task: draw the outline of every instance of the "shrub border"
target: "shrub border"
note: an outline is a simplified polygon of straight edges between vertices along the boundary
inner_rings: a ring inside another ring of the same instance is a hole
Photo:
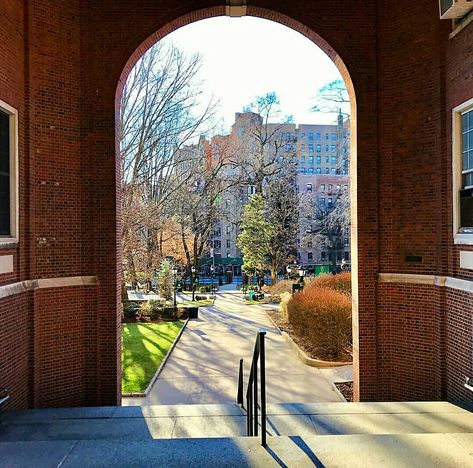
[[[187,325],[189,319],[188,317],[185,321],[183,326],[179,332],[170,348],[167,353],[156,372],[144,392],[122,392],[122,398],[126,397],[139,398],[147,397],[148,394],[151,390],[164,367],[174,348],[178,342]]]

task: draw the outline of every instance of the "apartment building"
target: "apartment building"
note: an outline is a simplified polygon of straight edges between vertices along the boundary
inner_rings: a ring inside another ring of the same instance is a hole
[[[261,116],[252,112],[235,113],[235,121],[229,134],[216,136],[209,140],[201,138],[198,144],[184,147],[179,153],[178,158],[188,161],[192,154],[200,158],[204,153],[210,165],[220,164],[220,175],[230,184],[218,201],[220,208],[220,215],[216,221],[209,241],[207,255],[213,253],[216,259],[241,257],[241,253],[237,246],[237,240],[242,212],[249,197],[257,192],[257,183],[252,181],[253,164],[257,158],[263,157],[268,165],[292,164],[296,174],[295,180],[305,212],[301,212],[297,254],[299,262],[309,268],[320,263],[339,265],[343,259],[350,261],[350,241],[349,226],[341,226],[340,232],[329,232],[331,241],[321,242],[323,235],[317,223],[305,220],[307,211],[314,218],[325,216],[342,200],[345,204],[349,193],[349,120],[339,115],[335,125],[281,123],[264,123]]]

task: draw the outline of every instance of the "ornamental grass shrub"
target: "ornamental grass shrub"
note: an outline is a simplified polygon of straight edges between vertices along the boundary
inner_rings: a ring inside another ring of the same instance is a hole
[[[302,292],[294,294],[287,304],[288,321],[294,330],[309,346],[320,359],[333,360],[347,360],[347,349],[351,346],[352,338],[351,297],[346,293],[326,287],[315,286],[312,284]]]
[[[342,292],[351,295],[351,272],[344,272],[335,275],[329,274],[321,275],[314,278],[310,283],[306,285],[306,289],[317,287],[324,287]]]

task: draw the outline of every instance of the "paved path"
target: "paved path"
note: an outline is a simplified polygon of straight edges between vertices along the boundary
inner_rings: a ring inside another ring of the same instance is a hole
[[[301,363],[269,320],[264,311],[264,306],[254,305],[246,305],[243,301],[241,294],[227,292],[217,296],[216,305],[199,309],[199,320],[189,320],[187,327],[151,391],[146,398],[123,398],[123,405],[230,403],[235,402],[237,385],[239,358],[244,358],[245,366],[245,388],[257,330],[264,328],[267,332],[266,348],[267,376],[267,399],[269,403],[290,402],[308,403],[342,401],[339,395],[333,388],[331,381],[350,379],[351,366],[330,370],[315,369]]]

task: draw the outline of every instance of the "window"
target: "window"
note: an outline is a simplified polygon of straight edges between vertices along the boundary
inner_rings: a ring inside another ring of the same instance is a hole
[[[333,184],[328,184],[328,188],[329,192],[331,192],[333,188]]]
[[[349,252],[344,252],[344,259],[347,261],[349,261]]]
[[[308,138],[309,140],[313,140],[314,138],[314,134],[312,133],[308,133]]]
[[[0,242],[16,242],[18,229],[17,220],[18,220],[17,211],[18,207],[17,168],[17,111],[1,101],[0,102]]]
[[[321,169],[322,168],[318,167],[316,169],[316,174],[321,174]]]
[[[231,245],[229,244],[231,244],[230,239],[227,239],[226,242],[226,247],[229,248],[230,248]]]
[[[301,156],[301,164],[305,164],[305,156]]]
[[[309,144],[308,146],[309,148],[309,152],[313,152],[314,150],[314,146],[313,144]]]
[[[313,254],[312,252],[308,252],[307,256],[308,262],[312,262],[313,260]]]
[[[321,193],[324,193],[325,191],[325,184],[320,184],[320,185],[319,189]]]
[[[318,144],[317,143],[316,148],[317,153],[320,153],[321,151],[321,146],[322,145]]]
[[[320,199],[320,203],[322,206],[326,206],[325,205],[326,200],[325,197],[321,197]]]
[[[254,195],[256,192],[256,186],[253,186],[251,185],[247,187],[247,191],[248,195]]]
[[[300,135],[300,138],[303,139],[305,138],[305,134],[303,131]]]
[[[328,140],[329,139],[329,135],[327,132],[325,135],[325,139]]]
[[[337,162],[337,158],[336,156],[332,156],[331,159],[332,164],[336,164]]]
[[[331,145],[331,152],[335,152],[336,150],[336,145]]]
[[[309,183],[307,185],[307,193],[312,193],[312,185],[313,184]]]
[[[306,168],[302,167],[300,170],[300,172],[301,174],[305,174],[306,172]]]
[[[316,139],[320,141],[321,137],[321,134],[320,133],[316,133]]]
[[[219,240],[215,240],[213,243],[213,247],[216,249],[220,249],[221,247],[221,241]]]
[[[321,253],[321,260],[326,260],[326,253],[327,252],[323,251]]]
[[[231,229],[230,225],[227,225],[226,228],[226,234],[229,235],[230,235],[231,231]]]
[[[331,169],[331,174],[336,175],[336,169],[334,168]]]
[[[326,145],[325,147],[325,151],[328,152],[329,150],[329,145]]]
[[[331,207],[333,203],[333,199],[331,198],[332,197],[328,198],[328,207]]]
[[[335,141],[337,138],[337,137],[336,133],[332,133],[331,136],[331,140]]]
[[[315,168],[311,167],[308,169],[308,173],[310,174],[314,174],[314,169]]]
[[[313,164],[314,162],[314,158],[313,156],[309,156],[308,160],[309,164]]]
[[[328,167],[326,167],[325,170],[325,174],[329,174],[330,172]]]
[[[316,157],[316,162],[317,164],[321,164],[321,157],[319,156]]]
[[[467,233],[473,233],[473,108],[461,114],[461,168],[460,203],[460,232]]]

